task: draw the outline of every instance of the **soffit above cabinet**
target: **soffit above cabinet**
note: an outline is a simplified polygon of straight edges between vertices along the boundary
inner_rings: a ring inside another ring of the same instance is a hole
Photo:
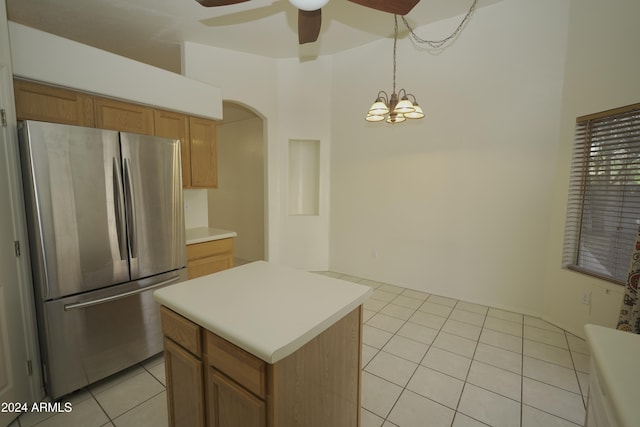
[[[9,21],[10,39],[14,74],[22,78],[134,102],[189,114],[218,120],[222,118],[222,97],[220,89],[175,73],[151,66],[18,24]]]

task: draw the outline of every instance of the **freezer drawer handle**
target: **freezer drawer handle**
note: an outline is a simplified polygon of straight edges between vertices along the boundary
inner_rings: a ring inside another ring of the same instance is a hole
[[[138,289],[120,294],[98,299],[79,303],[70,304],[64,305],[64,310],[67,311],[75,309],[79,309],[101,304],[113,301],[124,298],[150,290],[161,287],[168,284],[178,281],[180,278],[180,276],[174,276],[169,279],[150,286]]]

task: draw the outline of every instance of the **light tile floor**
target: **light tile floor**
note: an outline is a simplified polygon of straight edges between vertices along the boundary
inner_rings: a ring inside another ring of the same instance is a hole
[[[320,273],[374,287],[374,294],[364,305],[364,319],[362,391],[362,427],[424,427],[435,426],[458,427],[484,426],[545,427],[573,427],[583,425],[588,381],[589,354],[585,341],[537,318],[372,281],[334,273]],[[60,414],[32,413],[24,414],[9,427],[46,426],[85,427],[118,426],[148,426],[159,427],[167,425],[164,361],[160,355],[66,397],[73,405],[73,412]]]

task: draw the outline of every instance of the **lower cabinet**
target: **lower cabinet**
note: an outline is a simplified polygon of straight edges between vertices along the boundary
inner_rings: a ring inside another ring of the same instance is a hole
[[[294,353],[273,364],[268,363],[167,308],[161,306],[163,332],[165,336],[165,367],[166,371],[169,426],[248,427],[356,427],[360,425],[360,401],[362,318],[362,307],[358,307]]]
[[[233,244],[233,237],[205,242],[192,244],[187,245],[187,258],[188,278],[191,279],[224,270],[234,266]]]

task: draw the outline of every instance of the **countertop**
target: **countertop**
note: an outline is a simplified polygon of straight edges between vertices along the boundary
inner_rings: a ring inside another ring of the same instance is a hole
[[[597,370],[599,381],[605,395],[607,395],[613,407],[620,425],[627,427],[637,426],[640,419],[640,408],[637,397],[637,389],[640,382],[640,371],[637,364],[640,359],[640,335],[595,325],[587,324],[585,328],[586,336],[591,352],[592,361]]]
[[[192,244],[205,242],[209,241],[235,237],[237,236],[237,232],[233,231],[215,228],[203,227],[196,228],[185,229],[186,244]]]
[[[163,288],[154,292],[155,300],[199,325],[267,362],[273,364],[293,353],[364,302],[372,294],[372,289],[366,286],[282,266],[263,261],[259,261],[197,278]]]

